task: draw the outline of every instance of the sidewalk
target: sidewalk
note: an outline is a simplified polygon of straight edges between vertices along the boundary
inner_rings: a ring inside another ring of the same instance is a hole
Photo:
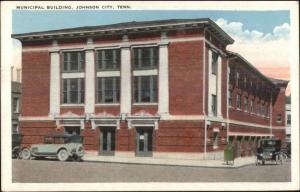
[[[187,166],[200,167],[221,168],[236,168],[252,164],[256,163],[255,162],[255,157],[247,157],[239,158],[235,159],[234,164],[226,165],[226,163],[222,160],[205,160],[201,159],[197,160],[183,159],[167,159],[148,157],[125,157],[105,156],[101,156],[90,154],[86,154],[83,158],[84,161],[89,162],[98,162],[130,164],[135,164],[156,165],[177,166]]]

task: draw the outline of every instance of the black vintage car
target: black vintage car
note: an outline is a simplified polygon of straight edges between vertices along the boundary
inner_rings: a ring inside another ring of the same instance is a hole
[[[266,161],[275,162],[276,164],[278,163],[282,163],[281,152],[281,140],[277,139],[261,139],[259,143],[259,147],[257,148],[256,161],[256,165],[262,164],[264,165]]]
[[[21,156],[21,147],[22,135],[17,133],[13,133],[15,134],[12,134],[12,158],[20,158]]]

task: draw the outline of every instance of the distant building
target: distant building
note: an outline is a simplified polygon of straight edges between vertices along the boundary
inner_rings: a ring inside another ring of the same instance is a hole
[[[21,83],[19,82],[12,81],[12,87],[11,85],[12,95],[11,101],[12,105],[12,133],[18,133],[19,131],[19,117],[21,105]]]
[[[288,139],[289,140],[291,136],[291,101],[290,103],[291,96],[288,96],[286,99],[285,110],[286,108],[286,139]]]

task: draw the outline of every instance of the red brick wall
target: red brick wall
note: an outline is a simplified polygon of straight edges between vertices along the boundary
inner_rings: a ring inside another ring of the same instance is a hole
[[[204,126],[203,122],[197,121],[161,121],[159,124],[159,128],[156,134],[155,148],[157,152],[203,152],[204,140]]]
[[[272,111],[273,115],[272,122],[273,126],[285,126],[285,94],[285,88],[281,88],[279,93],[275,99]],[[281,114],[282,120],[281,122],[277,122],[277,120],[276,119],[278,114]]]
[[[148,113],[153,115],[157,114],[158,106],[156,105],[151,106],[143,105],[132,105],[131,113],[133,114],[143,112]]]
[[[222,69],[221,90],[221,111],[224,118],[228,117],[227,116],[227,87],[228,89],[227,84],[227,72],[228,74],[227,67],[227,60],[226,58],[222,58],[222,67],[221,65]]]
[[[49,112],[49,102],[50,80],[50,60],[48,51],[41,51],[39,52],[22,52],[22,107],[21,112],[22,116],[47,116]]]
[[[106,112],[107,113],[115,115],[119,115],[120,113],[120,107],[119,105],[117,106],[96,106],[95,109],[95,114]]]
[[[43,143],[44,141],[44,136],[49,134],[56,133],[60,133],[61,131],[57,129],[56,130],[56,126],[55,122],[50,121],[36,122],[28,122],[30,121],[23,122],[21,121],[19,125],[20,127],[20,134],[23,135],[22,142],[22,147],[29,146],[32,144],[36,144]]]
[[[169,105],[170,113],[174,115],[183,115],[187,114],[191,115],[196,114],[202,114],[202,84],[203,80],[202,77],[203,73],[202,62],[203,45],[202,41],[194,41],[192,42],[185,42],[171,43],[169,46],[169,99],[170,97]]]
[[[71,106],[73,107],[69,106],[71,107],[67,106],[69,107],[61,107],[60,110],[60,114],[62,114],[66,113],[71,112],[78,115],[84,115],[84,107],[79,107],[73,106],[75,107]]]

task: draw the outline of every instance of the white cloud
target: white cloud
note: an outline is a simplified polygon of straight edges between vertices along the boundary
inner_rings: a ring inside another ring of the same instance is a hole
[[[268,41],[284,39],[289,39],[290,29],[289,23],[285,23],[279,26],[275,26],[272,32],[273,33],[268,33],[266,34],[262,32],[255,30],[251,30],[243,29],[243,23],[239,22],[229,22],[223,18],[219,18],[216,22],[222,29],[233,37],[237,42],[258,41]]]
[[[288,23],[284,23],[281,25],[274,27],[272,33],[264,33],[257,30],[251,30],[243,29],[243,23],[239,22],[229,22],[222,18],[221,18],[216,21],[217,24],[235,40],[234,44],[227,47],[227,49],[236,52],[240,54],[245,58],[251,63],[258,68],[270,68],[268,75],[276,78],[277,74],[275,70],[277,68],[288,68],[289,64],[289,59],[290,27]],[[274,69],[272,74],[272,68]]]

